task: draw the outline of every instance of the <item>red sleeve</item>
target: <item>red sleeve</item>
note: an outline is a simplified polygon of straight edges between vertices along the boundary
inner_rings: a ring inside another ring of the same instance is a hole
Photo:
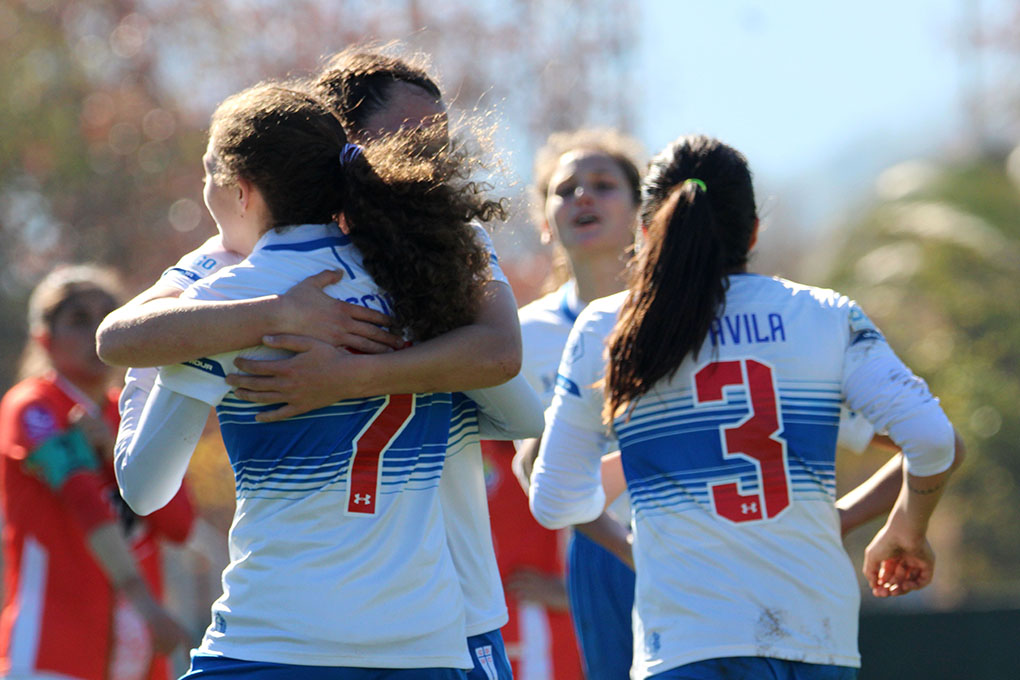
[[[36,448],[48,439],[62,432],[66,425],[65,417],[58,406],[50,401],[40,387],[27,381],[16,386],[4,397],[0,415],[0,448],[3,454],[18,460],[23,460]]]
[[[182,483],[181,487],[168,504],[143,518],[155,537],[177,543],[182,543],[187,539],[194,521],[195,516],[186,483]]]
[[[113,506],[107,499],[105,493],[107,486],[106,482],[99,473],[92,471],[81,471],[70,476],[59,491],[59,496],[86,535],[98,526],[108,522],[116,521],[116,515]]]

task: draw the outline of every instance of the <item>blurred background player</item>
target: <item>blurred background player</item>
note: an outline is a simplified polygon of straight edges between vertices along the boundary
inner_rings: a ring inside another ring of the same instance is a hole
[[[4,605],[0,627],[0,675],[13,678],[71,677],[92,680],[161,680],[167,677],[166,659],[159,655],[189,642],[189,636],[161,606],[162,583],[159,541],[184,542],[194,517],[185,490],[181,489],[163,510],[142,520],[129,511],[116,493],[111,457],[117,422],[117,391],[110,389],[115,372],[97,357],[94,340],[96,326],[115,306],[116,284],[108,272],[83,264],[55,270],[35,287],[29,302],[30,339],[20,368],[21,381],[6,394],[0,407],[0,448],[3,470],[3,511]]]
[[[517,676],[523,680],[576,677],[577,670],[567,603],[589,679],[625,678],[632,662],[631,616],[634,585],[633,572],[607,551],[576,530],[567,536],[541,528],[529,515],[526,499],[512,481],[511,462],[513,451],[509,444],[496,442],[484,445],[490,480],[490,506],[497,554],[510,598],[511,622],[505,630],[508,643],[517,651]],[[560,358],[574,320],[588,301],[622,290],[628,250],[633,244],[640,190],[641,146],[634,140],[611,129],[592,129],[552,134],[536,156],[532,194],[542,242],[554,247],[554,270],[547,286],[552,292],[520,309],[523,349],[522,373],[547,405],[551,404]],[[525,477],[537,451],[538,439],[523,443],[517,461]],[[630,520],[625,495],[616,509],[625,525]],[[562,540],[569,540],[565,590]]]
[[[834,292],[747,273],[747,257],[756,240],[758,223],[750,174],[744,156],[716,140],[694,135],[676,140],[654,159],[644,183],[641,221],[644,238],[631,274],[630,290],[592,303],[579,317],[561,362],[561,377],[530,486],[532,510],[544,525],[555,527],[595,519],[605,508],[600,469],[607,422],[618,438],[635,518],[634,559],[637,568],[635,678],[856,678],[858,585],[842,543],[835,499],[834,459],[841,401],[885,432],[903,449],[906,471],[892,514],[866,551],[864,572],[875,595],[883,598],[926,586],[935,562],[924,533],[954,461],[954,430],[924,383],[909,372],[857,305]],[[601,349],[608,335],[608,366]]]

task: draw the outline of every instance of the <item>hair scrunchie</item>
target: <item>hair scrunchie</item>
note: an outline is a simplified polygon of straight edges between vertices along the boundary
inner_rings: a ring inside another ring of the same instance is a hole
[[[339,161],[341,166],[345,166],[352,162],[363,154],[363,148],[357,144],[347,143],[344,146],[339,155]]]

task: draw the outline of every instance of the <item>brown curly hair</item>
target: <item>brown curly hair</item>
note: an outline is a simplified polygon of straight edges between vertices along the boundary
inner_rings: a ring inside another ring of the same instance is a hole
[[[210,130],[211,147],[216,159],[213,180],[222,187],[243,178],[257,186],[269,209],[270,228],[328,222],[343,213],[352,241],[363,255],[365,267],[393,302],[394,331],[422,341],[473,321],[478,309],[482,282],[486,279],[489,257],[477,236],[473,222],[506,217],[503,203],[486,199],[478,185],[470,180],[475,159],[451,151],[448,145],[435,140],[441,133],[432,128],[396,134],[369,143],[354,158],[342,164],[339,158],[349,138],[333,109],[308,91],[263,82],[225,100],[214,113]]]

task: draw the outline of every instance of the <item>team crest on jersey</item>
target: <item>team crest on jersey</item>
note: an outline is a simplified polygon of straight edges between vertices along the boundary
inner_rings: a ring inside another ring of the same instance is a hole
[[[478,665],[484,672],[488,680],[498,680],[498,672],[495,663],[493,649],[492,645],[486,645],[475,648],[475,653]]]
[[[659,633],[655,632],[651,632],[645,636],[645,646],[648,653],[653,654],[658,653],[661,647],[661,642]]]
[[[572,364],[583,358],[585,352],[584,345],[584,336],[577,334],[574,338],[569,347],[569,353],[567,357],[567,363]]]
[[[43,406],[39,405],[31,405],[26,408],[22,415],[22,424],[25,432],[32,443],[38,443],[57,433],[58,429],[55,417],[51,411]]]
[[[488,456],[483,456],[483,474],[487,495],[493,494],[500,485],[501,481],[501,474],[497,466],[491,462]]]
[[[852,332],[856,333],[868,330],[878,331],[877,329],[865,313],[855,305],[850,308],[849,321],[850,327]]]

